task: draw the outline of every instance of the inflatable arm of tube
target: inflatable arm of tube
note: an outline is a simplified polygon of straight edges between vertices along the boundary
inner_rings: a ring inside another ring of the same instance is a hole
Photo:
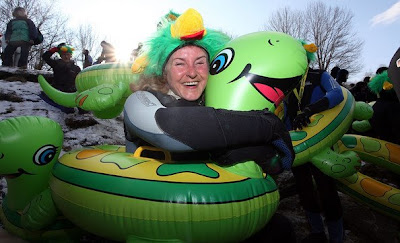
[[[75,98],[76,106],[86,110],[94,111],[98,111],[107,110],[116,106],[120,101],[128,88],[128,84],[124,83],[118,83],[112,84],[102,84],[89,89],[82,92]]]
[[[21,223],[24,228],[28,230],[39,230],[51,225],[51,224],[55,222],[58,213],[54,203],[52,199],[50,189],[46,189],[46,190],[36,196],[26,207],[21,216]]]
[[[337,153],[333,151],[329,148],[324,148],[320,153],[314,156],[311,160],[312,163],[325,174],[326,174],[336,179],[350,176],[357,172],[360,166],[360,160],[356,153],[351,152],[353,151],[348,151],[342,154]]]
[[[372,106],[364,102],[356,102],[355,108],[354,111],[353,116],[355,120],[352,124],[352,127],[355,131],[360,132],[365,132],[370,130],[371,129],[371,125],[369,121],[373,114],[373,110]]]
[[[77,94],[77,92],[71,93],[66,93],[58,90],[50,85],[45,78],[41,75],[38,76],[38,81],[42,89],[47,96],[56,103],[63,106],[68,107],[72,107],[70,108],[76,107],[75,100],[75,98]]]

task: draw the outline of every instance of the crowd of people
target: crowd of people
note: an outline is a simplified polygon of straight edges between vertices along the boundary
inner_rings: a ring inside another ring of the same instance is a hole
[[[341,88],[348,79],[349,71],[335,66],[329,74],[326,70],[315,70],[310,68],[306,74],[307,78],[304,84],[300,84],[296,89],[304,88],[303,96],[299,97],[293,91],[284,101],[286,113],[282,121],[268,110],[258,111],[235,111],[216,109],[210,112],[211,108],[204,106],[204,91],[208,80],[210,59],[230,38],[221,32],[208,29],[204,33],[214,33],[220,37],[207,43],[207,35],[199,36],[189,36],[178,40],[165,34],[166,27],[160,27],[158,31],[161,35],[148,42],[147,51],[153,55],[147,68],[136,85],[132,85],[132,92],[149,92],[146,94],[155,97],[166,107],[160,116],[171,116],[181,108],[180,120],[176,120],[174,126],[189,126],[184,121],[190,117],[191,112],[201,112],[197,116],[206,127],[208,123],[221,123],[225,126],[215,127],[215,130],[198,132],[208,137],[209,142],[202,150],[207,153],[205,157],[209,156],[209,151],[213,151],[213,157],[217,163],[232,164],[245,160],[255,160],[264,170],[269,156],[274,156],[275,152],[294,160],[294,153],[289,134],[290,130],[300,129],[308,125],[312,115],[333,108],[343,100]],[[343,242],[344,231],[343,222],[343,211],[334,179],[324,174],[310,163],[292,168],[282,167],[293,172],[300,201],[310,226],[310,234],[301,242]],[[400,104],[393,89],[384,88],[372,90],[369,84],[374,81],[374,77],[367,77],[350,89],[356,101],[373,102],[374,115],[370,121],[373,131],[369,134],[381,139],[400,144],[400,131],[393,133],[388,127],[388,120],[393,120],[395,125],[400,123]],[[3,66],[12,66],[14,52],[20,46],[21,52],[17,67],[26,68],[29,51],[38,35],[36,26],[27,16],[25,9],[18,7],[13,12],[14,19],[9,22],[4,36],[7,45],[2,56]],[[42,58],[52,68],[54,75],[53,86],[63,92],[75,92],[75,78],[81,70],[72,59],[73,48],[64,42],[43,53]],[[263,229],[247,241],[258,242],[278,240],[282,242],[296,242],[292,223],[283,215],[276,214]],[[127,152],[134,152],[138,146],[150,144],[149,139],[145,139],[132,132],[129,104],[125,106],[124,120]],[[101,41],[102,51],[98,59],[94,62],[87,49],[83,50],[84,60],[83,69],[95,64],[116,62],[115,49],[109,42]],[[74,112],[73,109],[59,106],[42,93],[41,97],[50,104],[68,113]],[[217,134],[224,134],[224,146],[217,144],[216,140],[210,139]],[[376,75],[387,74],[387,67],[376,70]],[[143,44],[141,43],[132,55],[136,58]],[[57,52],[61,59],[51,58]],[[193,127],[191,130],[194,134],[199,127]],[[252,151],[244,156],[242,151]],[[167,41],[160,47],[159,41]],[[265,160],[259,160],[261,156],[265,156]],[[197,152],[194,156],[203,156]],[[171,128],[171,132],[179,130]]]
[[[21,69],[27,69],[28,59],[29,53],[33,45],[40,44],[43,40],[40,31],[31,19],[29,19],[25,9],[21,7],[16,7],[12,14],[14,18],[8,22],[5,33],[1,35],[2,39],[2,51],[1,56],[2,62],[2,66],[11,67],[17,67]],[[46,64],[50,66],[53,71],[53,78],[51,84],[53,87],[63,92],[72,93],[76,91],[75,83],[75,79],[81,69],[72,58],[74,48],[65,43],[61,43],[53,47],[43,53],[42,58]],[[83,69],[95,64],[116,62],[115,51],[114,47],[106,41],[101,42],[102,51],[98,59],[94,63],[92,57],[89,53],[89,50],[85,49],[81,52],[84,58],[83,63]],[[74,113],[75,109],[62,106],[53,101],[42,91],[40,97],[48,103],[66,113]],[[58,53],[59,58],[54,58],[54,53]],[[85,113],[85,111],[78,109],[80,113]]]

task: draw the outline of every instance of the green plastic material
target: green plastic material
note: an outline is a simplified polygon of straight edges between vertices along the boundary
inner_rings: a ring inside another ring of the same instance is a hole
[[[38,80],[43,90],[47,95],[51,99],[58,104],[68,107],[78,107],[92,112],[97,118],[108,119],[114,118],[121,114],[125,102],[127,98],[131,93],[129,86],[129,84],[138,81],[138,75],[131,72],[131,63],[107,63],[105,64],[99,64],[91,66],[82,70],[76,77],[75,84],[77,91],[74,93],[68,93],[62,92],[54,88],[45,80],[43,76],[39,75]]]
[[[300,79],[305,73],[308,67],[307,54],[300,41],[284,33],[262,31],[241,36],[229,42],[222,51],[217,54],[211,64],[211,74],[206,89],[206,105],[217,108],[222,108],[236,110],[251,110],[255,109],[260,110],[266,108],[273,112],[285,95],[286,95],[299,83]],[[248,78],[244,77],[235,80],[246,68],[250,68]],[[218,69],[219,66],[221,70],[214,74],[212,69]],[[251,81],[260,82],[251,86]],[[254,86],[257,85],[259,89]]]

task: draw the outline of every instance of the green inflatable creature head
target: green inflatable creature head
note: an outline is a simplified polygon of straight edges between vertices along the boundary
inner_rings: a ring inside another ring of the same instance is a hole
[[[60,125],[50,119],[44,117],[26,116],[21,116],[0,121],[0,175],[6,178],[8,186],[7,200],[9,207],[15,210],[22,210],[31,199],[35,195],[47,188],[50,173],[53,166],[57,159],[62,148],[63,138],[63,133]]]
[[[211,107],[238,110],[259,110],[267,108],[273,112],[287,94],[296,87],[307,72],[309,62],[314,58],[313,52],[317,51],[314,44],[305,45],[304,41],[297,40],[289,35],[283,33],[262,31],[245,35],[237,38],[227,43],[224,48],[213,59],[210,65],[210,77],[206,89],[206,105]]]

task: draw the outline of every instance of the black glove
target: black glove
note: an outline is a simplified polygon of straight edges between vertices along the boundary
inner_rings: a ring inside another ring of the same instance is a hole
[[[249,161],[253,161],[257,163],[262,169],[266,173],[273,175],[279,174],[283,172],[283,168],[282,161],[273,145],[266,145],[264,146],[256,146],[246,147],[228,150],[222,150],[214,151],[210,153],[210,159],[214,162],[221,166],[229,166],[241,162]]]
[[[301,129],[304,127],[305,127],[311,122],[310,119],[311,115],[312,117],[312,113],[308,107],[306,107],[301,113],[297,115],[293,121],[293,128],[294,130]]]
[[[293,121],[293,128],[294,130],[299,129],[301,129],[306,126],[311,122],[310,118],[312,115],[323,111],[329,109],[329,102],[328,98],[324,97],[312,104],[307,105],[302,112],[303,113],[298,114]]]

